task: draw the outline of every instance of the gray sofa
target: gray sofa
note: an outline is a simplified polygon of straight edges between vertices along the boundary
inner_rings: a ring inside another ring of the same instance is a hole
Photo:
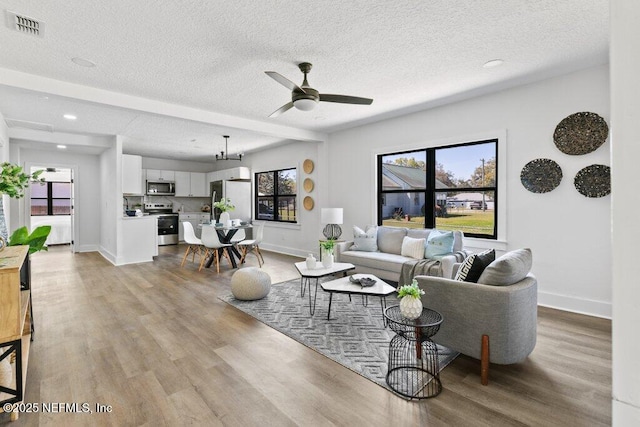
[[[481,378],[483,384],[487,384],[489,362],[499,364],[511,364],[523,361],[533,350],[536,344],[537,324],[537,281],[534,275],[529,272],[520,272],[518,277],[522,278],[510,284],[508,279],[502,279],[498,286],[490,282],[495,281],[480,276],[479,283],[462,282],[440,277],[420,276],[415,277],[419,286],[425,293],[422,297],[423,306],[440,312],[444,319],[439,331],[432,339],[437,343],[477,359],[481,359]],[[517,252],[528,251],[527,249],[508,253],[494,261],[495,264]],[[486,339],[486,349],[483,353],[483,343]]]
[[[348,241],[337,243],[334,252],[336,261],[350,263],[355,266],[355,273],[364,273],[373,274],[384,280],[398,282],[403,264],[413,259],[400,254],[404,236],[427,239],[432,229],[409,229],[405,228],[380,226],[377,232],[378,252],[367,252],[352,250],[354,241]],[[455,263],[460,261],[460,257],[455,257],[454,252],[463,252],[463,233],[459,231],[454,231],[454,239],[453,254],[441,257],[442,277],[452,277],[453,267]]]

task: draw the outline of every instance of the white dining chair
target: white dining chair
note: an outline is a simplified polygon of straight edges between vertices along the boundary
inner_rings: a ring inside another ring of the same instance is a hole
[[[195,232],[191,223],[187,221],[183,221],[182,223],[184,234],[184,242],[188,245],[182,260],[181,266],[182,268],[189,254],[192,254],[192,262],[196,261],[195,260],[195,255],[198,254],[202,260],[203,253],[202,248],[202,240],[196,237]]]
[[[205,262],[208,256],[213,256],[216,264],[216,270],[219,274],[220,269],[219,266],[220,251],[222,251],[222,255],[226,257],[230,265],[232,264],[227,249],[233,245],[221,243],[218,235],[214,227],[209,225],[206,225],[202,227],[201,241],[205,249],[205,253],[201,260],[199,271],[203,268]]]
[[[264,259],[260,251],[259,246],[263,238],[264,222],[261,222],[254,230],[256,231],[254,239],[243,240],[243,241],[237,243],[237,247],[241,250],[241,258],[240,263],[244,262],[244,260],[249,251],[253,251],[258,259],[259,264],[260,268],[264,262]]]
[[[233,236],[230,241],[230,243],[235,245],[236,244],[246,239],[246,234],[244,229],[240,228],[236,232]],[[233,222],[235,224],[240,224],[241,220],[239,219],[234,219]]]

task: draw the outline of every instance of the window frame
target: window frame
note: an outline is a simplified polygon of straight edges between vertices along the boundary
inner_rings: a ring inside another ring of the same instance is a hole
[[[71,182],[61,181],[48,181],[41,183],[33,183],[36,185],[46,186],[47,197],[33,197],[30,192],[30,209],[29,216],[71,216],[71,197],[66,198],[62,197],[53,197],[53,184],[69,184],[71,187]],[[63,214],[58,213],[54,213],[54,207],[53,200],[69,200],[69,213]],[[33,200],[45,200],[46,202],[47,214],[33,214]]]
[[[494,195],[494,205],[493,210],[494,214],[493,229],[492,234],[464,233],[466,237],[494,240],[498,240],[499,234],[499,204],[500,170],[499,166],[500,148],[500,137],[492,137],[488,138],[480,138],[465,142],[402,150],[396,152],[376,153],[377,175],[376,179],[377,185],[376,213],[378,226],[383,225],[383,202],[387,202],[386,194],[424,193],[425,207],[428,201],[434,208],[429,210],[425,209],[424,229],[436,229],[436,218],[435,207],[437,203],[437,194],[445,192],[475,192],[492,191]],[[475,187],[457,187],[449,190],[436,188],[436,152],[441,149],[445,149],[477,145],[488,143],[495,143],[495,181],[493,186]],[[424,189],[411,189],[383,190],[383,158],[389,156],[415,153],[424,151],[426,161],[425,180],[426,184]]]
[[[258,172],[254,172],[254,221],[267,221],[276,223],[293,224],[297,224],[299,216],[298,199],[298,167],[288,167],[279,169]],[[291,194],[279,194],[278,187],[278,173],[295,170],[296,192]],[[278,203],[280,198],[294,198],[295,214],[295,220],[283,220],[279,218],[279,214]],[[262,174],[272,174],[274,182],[274,195],[259,195],[259,180],[258,176]],[[259,218],[260,199],[268,198],[270,197],[273,201],[274,210],[273,219]]]

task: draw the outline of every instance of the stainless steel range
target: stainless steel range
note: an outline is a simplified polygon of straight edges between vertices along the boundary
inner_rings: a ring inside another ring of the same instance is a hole
[[[151,215],[157,216],[158,222],[158,238],[157,236],[158,245],[165,245],[178,244],[179,239],[178,238],[178,213],[173,213],[173,207],[172,203],[145,203],[144,208],[145,212]]]

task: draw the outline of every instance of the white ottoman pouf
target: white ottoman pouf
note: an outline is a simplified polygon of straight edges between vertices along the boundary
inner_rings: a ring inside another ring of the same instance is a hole
[[[271,277],[264,271],[255,267],[250,267],[246,268],[240,269],[233,274],[231,281],[231,290],[234,297],[240,300],[256,300],[264,298],[269,293],[271,285]]]

